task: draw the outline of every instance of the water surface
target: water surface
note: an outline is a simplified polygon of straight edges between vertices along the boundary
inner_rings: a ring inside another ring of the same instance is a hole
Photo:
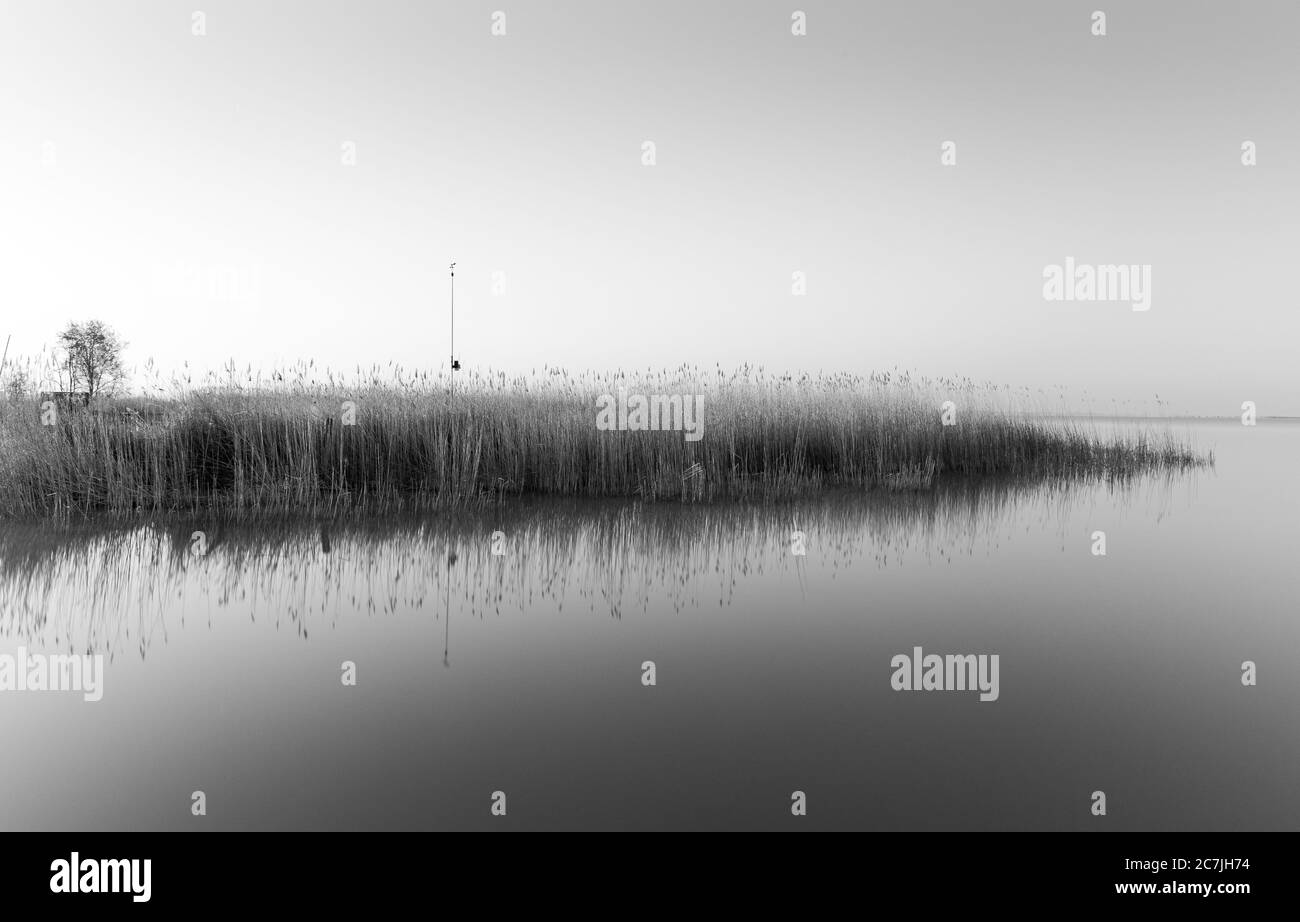
[[[691,506],[533,500],[486,511],[341,523],[281,522],[239,526],[208,520],[0,527],[0,651],[100,653],[105,657],[104,698],[93,704],[72,693],[0,692],[6,756],[0,778],[2,829],[425,829],[498,828],[1228,829],[1295,828],[1300,822],[1300,689],[1297,590],[1300,423],[1179,423],[1176,430],[1217,453],[1214,470],[1126,483],[948,483],[926,494],[831,493],[800,504]],[[918,645],[927,652],[999,654],[1000,697],[991,703],[965,692],[894,692],[890,659]],[[790,816],[790,793],[807,792],[808,816]],[[1258,686],[1240,684],[1242,661],[1258,663]],[[1090,815],[1092,791],[1106,791],[1108,816]],[[492,792],[506,792],[508,815],[489,815]],[[208,816],[190,815],[194,790],[207,793]],[[357,686],[341,684],[343,661],[356,663]],[[642,685],[643,662],[654,661],[657,685]],[[1094,531],[1106,532],[1107,555],[1093,555]],[[806,555],[792,554],[792,532],[803,532]]]

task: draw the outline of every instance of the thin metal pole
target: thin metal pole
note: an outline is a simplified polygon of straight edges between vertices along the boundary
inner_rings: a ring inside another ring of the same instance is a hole
[[[7,359],[7,352],[12,338],[10,333],[7,337],[5,346],[3,356],[0,356],[0,375],[2,375]]]
[[[454,274],[455,262],[451,262],[449,270],[450,274],[450,341],[451,349],[450,353],[451,381],[451,391],[454,396],[454,373],[456,369],[455,351],[454,344],[454,321],[455,317],[454,310]]]
[[[454,344],[454,271],[456,263],[452,261],[449,266],[450,282],[450,356],[448,418],[448,442],[450,453],[449,463],[454,477],[455,465],[455,448],[454,433],[455,429],[454,408],[454,391],[456,364]]]

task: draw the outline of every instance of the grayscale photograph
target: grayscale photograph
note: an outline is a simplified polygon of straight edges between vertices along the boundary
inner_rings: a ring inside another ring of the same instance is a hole
[[[179,888],[166,856],[261,848],[267,832],[311,856],[321,833],[840,831],[879,835],[977,833],[960,850],[1108,849],[1077,882],[1119,902],[1167,892],[1238,906],[1251,887],[1250,848],[1150,848],[1124,836],[1288,833],[1300,827],[1300,360],[1300,321],[1292,286],[1300,240],[1300,4],[1285,2],[702,0],[191,0],[0,0],[0,733],[0,830],[40,859],[4,889],[136,904]]]

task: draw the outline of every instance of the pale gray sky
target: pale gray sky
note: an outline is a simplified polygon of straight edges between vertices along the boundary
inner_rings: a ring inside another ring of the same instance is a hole
[[[662,367],[687,362],[866,372],[891,368],[1087,393],[1100,408],[1114,398],[1148,406],[1157,392],[1174,412],[1234,415],[1248,398],[1265,414],[1300,414],[1299,319],[1290,291],[1300,234],[1300,67],[1295,50],[1300,4],[1288,2],[786,2],[322,2],[63,2],[4,0],[0,7],[0,329],[22,354],[37,350],[68,320],[101,316],[131,341],[130,361],[217,368],[228,358],[265,367],[303,357],[341,369],[374,362],[440,367],[448,351],[446,262],[459,261],[457,351],[467,367]],[[1042,269],[1071,256],[1079,263],[1152,265],[1151,310],[1135,313],[1124,303],[1045,302]],[[1091,10],[1107,11],[1107,36],[1091,35]],[[939,165],[942,141],[957,142],[957,166]],[[807,36],[791,35],[792,10],[807,11]],[[1241,165],[1242,141],[1258,144],[1258,166]],[[807,296],[791,296],[793,271],[806,272]],[[505,11],[506,35],[491,36],[493,10]],[[194,8],[206,13],[206,36],[191,34]],[[656,143],[657,165],[641,165],[645,140]],[[492,272],[504,272],[505,294],[492,295]],[[355,144],[356,166],[342,163],[347,142]]]

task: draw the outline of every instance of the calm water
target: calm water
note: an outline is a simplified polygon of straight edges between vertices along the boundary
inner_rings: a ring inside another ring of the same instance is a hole
[[[1130,484],[951,486],[918,496],[838,494],[798,505],[759,507],[527,502],[488,515],[376,520],[348,527],[304,523],[234,528],[200,520],[139,527],[0,528],[0,653],[101,653],[105,660],[103,699],[91,704],[75,693],[0,692],[0,827],[7,829],[593,828],[1242,829],[1300,827],[1300,592],[1300,424],[1265,422],[1252,429],[1224,422],[1175,427],[1218,456],[1215,470]],[[988,703],[969,692],[893,691],[891,659],[919,645],[927,652],[999,654],[1000,698]],[[807,792],[808,816],[790,816],[793,790]],[[1242,687],[1242,661],[1258,663],[1258,686]],[[1106,791],[1108,816],[1090,815],[1092,791]],[[506,792],[507,816],[490,816],[492,791]],[[194,790],[207,793],[207,817],[190,815]],[[341,683],[343,661],[356,662],[356,687]],[[642,685],[642,662],[654,661],[657,685]],[[792,554],[791,532],[805,533],[806,556]],[[1106,532],[1107,556],[1091,553],[1096,530]],[[192,554],[193,531],[206,532],[206,554]]]

